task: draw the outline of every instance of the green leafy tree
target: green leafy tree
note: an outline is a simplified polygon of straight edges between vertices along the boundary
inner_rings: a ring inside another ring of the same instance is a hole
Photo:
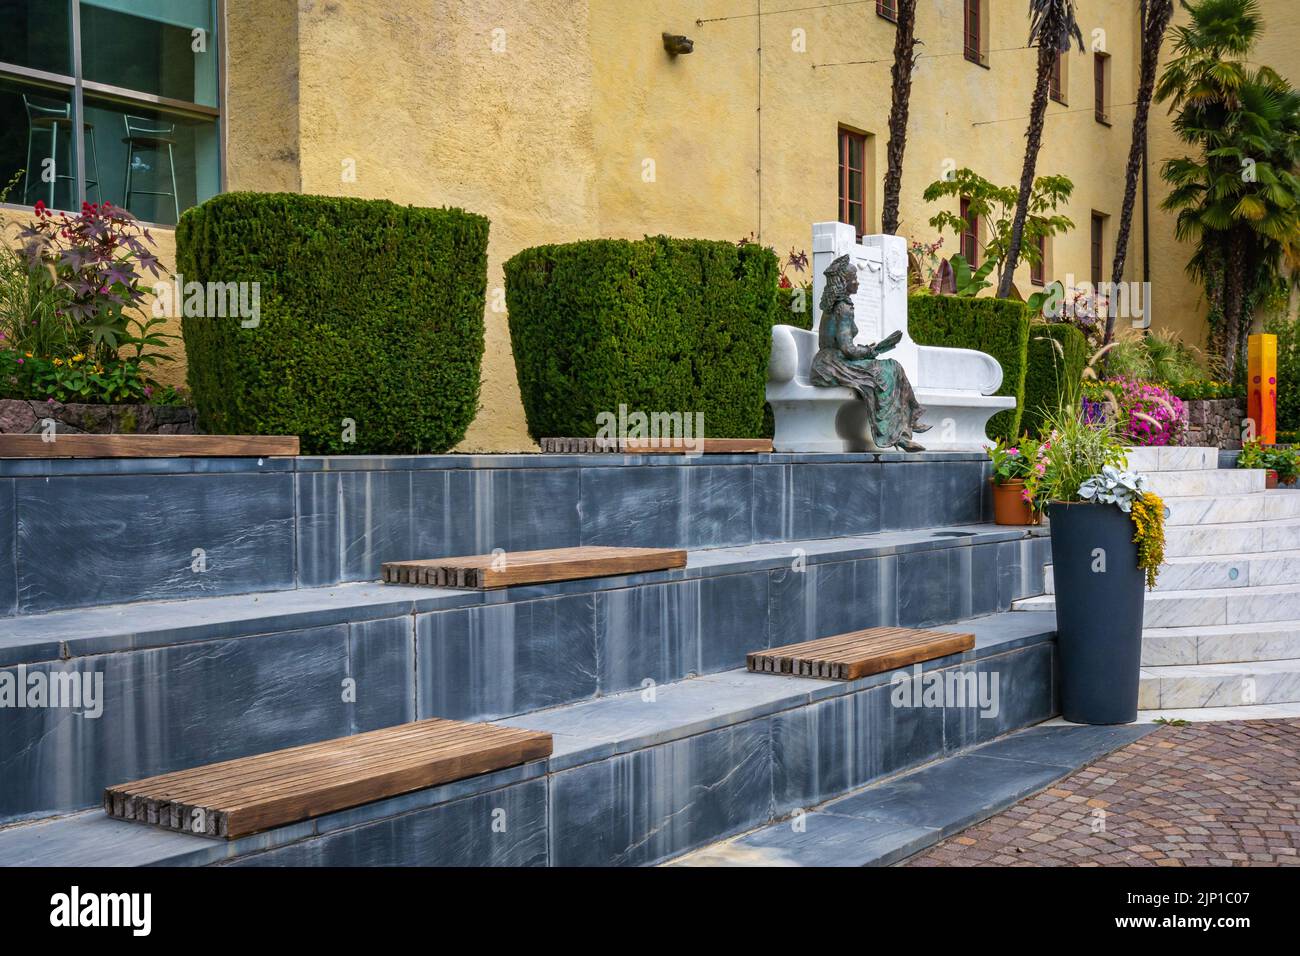
[[[1166,160],[1160,172],[1172,189],[1161,206],[1177,213],[1176,238],[1196,245],[1186,270],[1204,287],[1209,310],[1210,350],[1231,374],[1237,371],[1256,306],[1268,296],[1285,268],[1294,276],[1300,261],[1300,181],[1295,172],[1300,162],[1300,96],[1283,77],[1267,66],[1252,67],[1248,59],[1263,26],[1256,0],[1183,0],[1192,22],[1175,30],[1174,56],[1166,67],[1156,91],[1158,101],[1169,101],[1176,135],[1196,153]]]
[[[922,197],[929,202],[954,198],[968,200],[968,216],[987,225],[987,242],[977,238],[984,262],[977,270],[972,270],[964,257],[955,254],[950,260],[956,277],[958,294],[974,295],[991,284],[984,279],[996,270],[999,288],[1009,273],[1007,266],[1019,193],[1016,186],[998,186],[967,168],[962,168],[926,187]],[[1056,210],[1071,197],[1075,185],[1067,176],[1040,176],[1033,184],[1028,204],[1028,212],[1020,226],[1025,239],[1024,260],[1036,265],[1040,260],[1039,239],[1066,232],[1074,228],[1073,221]],[[945,210],[930,218],[929,225],[941,231],[949,229],[959,238],[971,225],[960,214]]]

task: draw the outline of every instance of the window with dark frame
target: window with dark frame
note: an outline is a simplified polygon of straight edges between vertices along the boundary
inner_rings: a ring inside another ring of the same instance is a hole
[[[1098,122],[1109,125],[1108,106],[1108,85],[1107,78],[1109,55],[1097,51],[1094,55],[1094,79],[1095,117]]]
[[[1063,105],[1068,105],[1065,93],[1065,72],[1066,68],[1065,59],[1066,54],[1058,53],[1050,75],[1049,94],[1052,100]]]
[[[1099,287],[1103,280],[1104,229],[1106,216],[1095,212],[1091,216],[1091,280],[1095,288]]]
[[[54,209],[76,211],[83,202],[111,202],[147,222],[173,226],[184,211],[221,191],[219,63],[222,4],[215,0],[0,0],[0,183],[18,175],[7,202],[28,207],[39,201]]]
[[[983,54],[983,43],[981,9],[982,0],[964,0],[964,55],[967,60],[985,66],[985,58]]]
[[[866,223],[866,206],[865,191],[866,187],[867,135],[841,127],[839,133],[839,220],[854,227],[856,236],[860,238],[864,235]]]
[[[892,22],[897,23],[898,15],[898,0],[876,0],[876,11],[878,15]]]
[[[1030,264],[1030,283],[1037,286],[1045,286],[1046,242],[1046,236],[1039,235],[1035,243],[1038,254],[1038,261]]]
[[[970,212],[970,198],[962,197],[960,201],[960,215],[965,225],[961,238],[961,254],[972,269],[977,268],[979,255],[978,232],[979,225],[978,216],[972,216]]]

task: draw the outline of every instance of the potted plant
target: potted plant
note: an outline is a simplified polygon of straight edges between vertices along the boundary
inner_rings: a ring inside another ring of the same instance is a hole
[[[1017,444],[1001,441],[987,448],[992,464],[992,473],[989,479],[992,489],[994,516],[995,523],[999,525],[1025,526],[1039,523],[1040,515],[1033,505],[1033,500],[1025,485],[1032,467],[1030,457],[1023,449],[1035,448],[1035,443],[1026,436]]]
[[[1071,410],[1049,417],[1050,435],[1041,443],[1043,468],[1034,470],[1028,480],[1030,494],[1046,509],[1050,525],[1063,717],[1075,723],[1100,724],[1126,723],[1136,720],[1145,586],[1152,588],[1163,557],[1164,503],[1146,488],[1145,477],[1125,471],[1126,455],[1111,423],[1089,424],[1078,411]]]
[[[1300,457],[1292,448],[1265,446],[1258,442],[1247,442],[1238,456],[1236,464],[1238,468],[1267,470],[1266,488],[1271,489],[1276,488],[1279,483],[1290,485],[1295,483],[1300,472]]]

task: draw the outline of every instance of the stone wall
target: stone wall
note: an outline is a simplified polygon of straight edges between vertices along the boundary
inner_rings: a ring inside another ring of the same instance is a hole
[[[125,434],[193,434],[197,433],[195,409],[181,406],[141,404],[107,405],[12,399],[0,399],[0,434],[31,434],[47,430],[46,420],[55,421],[54,431],[62,433]]]
[[[1184,400],[1188,424],[1186,445],[1234,449],[1241,449],[1241,428],[1245,413],[1245,399],[1231,399]]]

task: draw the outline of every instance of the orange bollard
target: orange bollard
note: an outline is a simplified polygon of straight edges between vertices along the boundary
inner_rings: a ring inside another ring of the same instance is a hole
[[[1247,417],[1254,422],[1256,440],[1262,444],[1271,445],[1276,443],[1277,355],[1277,336],[1268,334],[1251,334],[1248,339],[1248,362]]]

